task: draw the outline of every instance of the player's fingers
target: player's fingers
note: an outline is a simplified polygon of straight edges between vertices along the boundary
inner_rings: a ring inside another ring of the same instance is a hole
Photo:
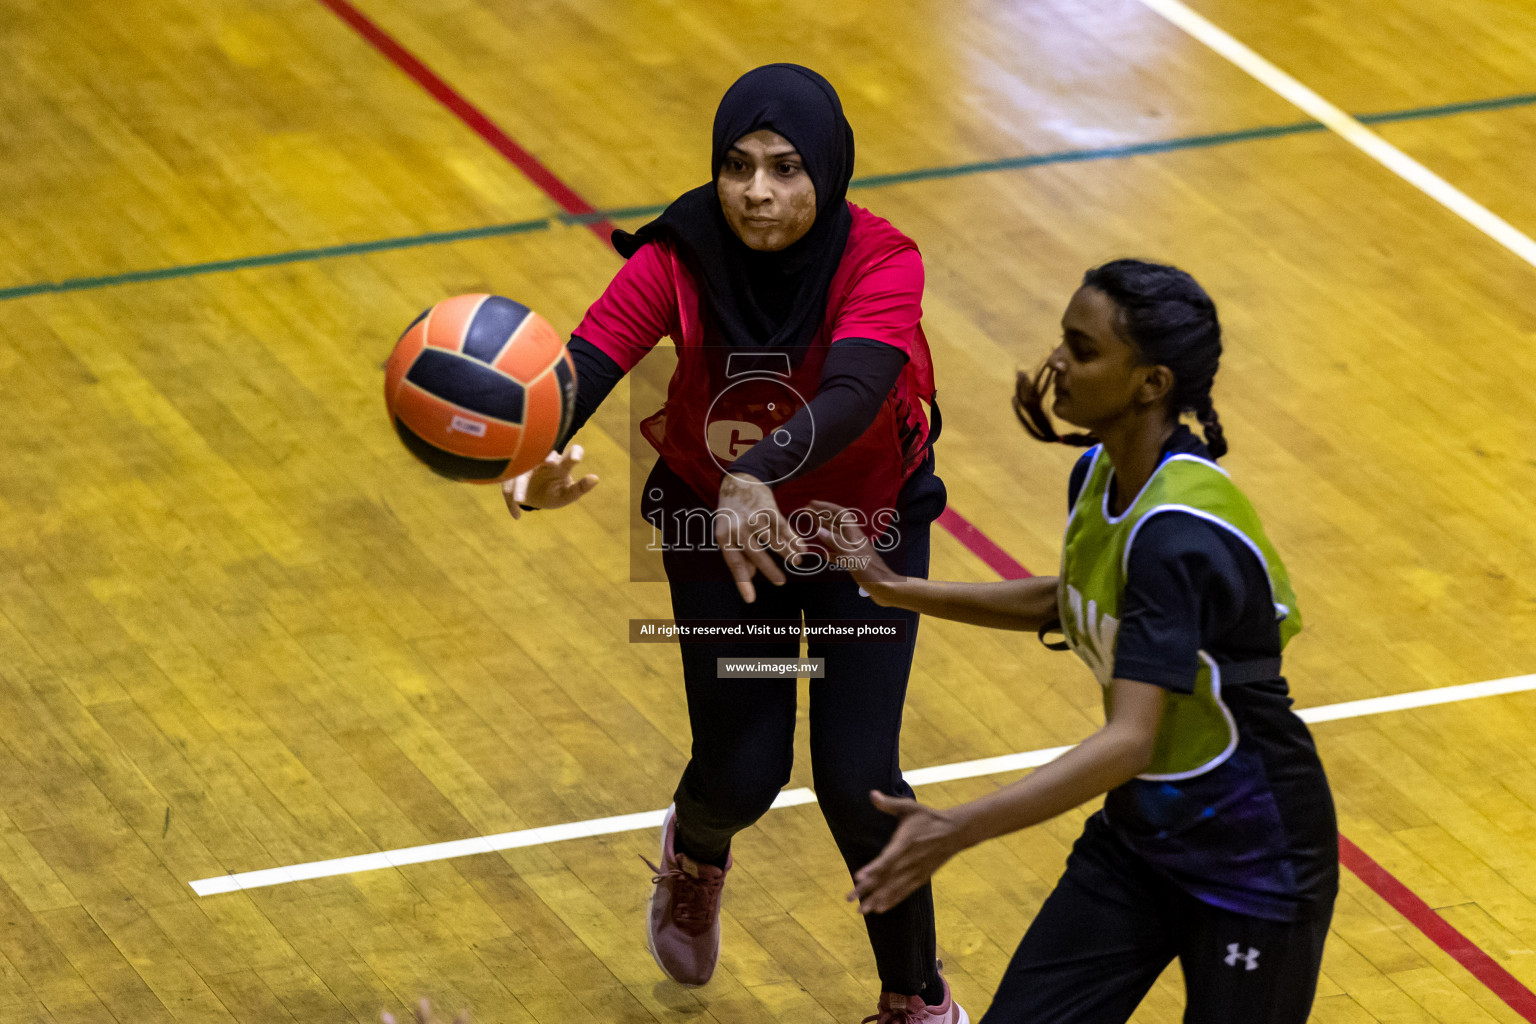
[[[788,535],[786,542],[786,559],[793,565],[798,566],[802,556],[810,551],[809,539],[802,537],[792,529],[788,529],[786,523],[786,531]]]
[[[503,482],[502,487],[502,492],[508,511],[515,520],[520,519],[522,512],[520,505],[520,499],[516,492],[519,478],[513,478]]]
[[[858,909],[861,914],[873,913],[880,896],[880,892],[883,882],[876,880],[871,880],[856,888],[855,893]]]
[[[843,555],[860,555],[861,547],[850,543],[842,536],[838,530],[824,526],[819,527],[813,539],[817,544],[831,553]]]
[[[915,890],[917,885],[904,881],[888,883],[861,904],[860,911],[866,914],[881,914],[891,910]]]
[[[749,604],[755,602],[755,589],[751,581],[754,571],[752,566],[737,548],[727,547],[721,545],[721,552],[731,572],[743,601]]]
[[[858,911],[863,914],[882,913],[899,903],[906,893],[900,891],[905,882],[904,878],[892,869],[882,873],[864,888]]]
[[[843,516],[847,509],[833,503],[818,499],[809,503],[806,507],[810,509],[816,516],[819,527],[823,530],[828,530],[836,524],[844,524]],[[839,532],[847,527],[844,525],[839,527]]]
[[[530,486],[534,480],[542,484],[552,477],[559,478],[561,454],[552,450],[543,460],[531,469],[524,475],[530,483],[524,486]]]
[[[885,813],[902,818],[922,808],[915,799],[895,797],[883,793],[877,790],[872,790],[870,794],[871,801],[875,807]]]
[[[746,546],[750,552],[754,552],[753,559],[767,576],[776,583],[783,583],[783,574],[765,553],[760,559],[757,554],[769,550],[778,554],[788,562],[809,549],[789,526],[788,522],[775,510],[765,510],[755,513],[751,520],[752,531],[748,537]]]
[[[745,544],[740,537],[741,525],[739,517],[731,510],[722,510],[722,514],[716,516],[714,520],[714,533],[717,545],[731,571],[744,602],[752,604],[755,600],[755,588],[751,581],[759,567],[749,558],[754,546],[750,537]]]
[[[556,486],[554,496],[561,505],[573,502],[592,490],[596,486],[598,478],[594,475],[589,474],[580,479],[572,481],[568,478]]]
[[[892,860],[891,849],[888,847],[854,874],[855,888],[862,899],[882,884],[889,871]]]
[[[430,1004],[426,998],[422,998],[418,1003],[416,1010],[416,1017],[419,1024],[432,1024],[431,1020],[432,1016]]]
[[[857,522],[851,522],[844,516],[848,510],[835,504],[817,499],[806,506],[816,513],[822,529],[828,532],[833,538],[829,543],[841,550],[852,552],[859,550],[869,540]]]
[[[385,1010],[381,1015],[381,1020],[382,1024],[397,1024],[396,1019],[393,1014]]]
[[[735,548],[742,546],[738,536],[741,531],[741,524],[740,519],[735,510],[727,507],[722,507],[714,514],[712,525],[714,537],[717,545],[723,550],[728,547]]]
[[[791,524],[789,520],[781,515],[776,518],[774,537],[778,545],[776,549],[786,558],[795,557],[809,550],[808,538],[802,537]]]
[[[753,558],[754,565],[764,576],[769,582],[776,586],[782,586],[786,581],[786,576],[776,563],[770,558],[758,552]]]
[[[764,546],[766,540],[754,535],[748,542],[745,548],[745,553],[755,570],[761,572],[771,582],[776,585],[782,585],[785,581],[785,576]]]

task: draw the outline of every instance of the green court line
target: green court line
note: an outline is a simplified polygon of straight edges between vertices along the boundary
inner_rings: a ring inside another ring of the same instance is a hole
[[[583,226],[605,220],[648,218],[654,217],[666,209],[667,204],[650,205],[609,209],[582,214],[563,212],[556,215],[555,219],[562,223]]]
[[[1326,127],[1318,122],[1302,122],[1288,125],[1258,127],[1236,131],[1090,149],[1072,150],[879,175],[855,179],[849,188],[877,187],[1055,164],[1118,158],[1214,146],[1303,133],[1326,131]]]
[[[318,260],[334,257],[546,230],[554,218],[532,220],[465,229],[306,249],[93,277],[76,278],[0,289],[0,301],[40,294],[78,291],[119,285],[171,279],[204,274]]]
[[[1489,111],[1536,104],[1536,93],[1526,93],[1497,98],[1417,108],[1403,111],[1358,115],[1356,119],[1367,124],[1385,123]]]
[[[585,225],[596,221],[649,218],[666,209],[664,204],[598,210],[588,214],[560,213],[543,218],[451,231],[438,232],[121,273],[0,288],[0,302],[42,294],[70,292],[401,249],[548,230],[557,225]],[[1071,150],[855,178],[849,188],[863,189],[1058,164],[1120,158],[1217,146],[1327,130],[1321,123],[1310,121],[1114,146]],[[1383,124],[1505,109],[1536,104],[1536,92],[1502,97],[1355,116],[1364,124]]]

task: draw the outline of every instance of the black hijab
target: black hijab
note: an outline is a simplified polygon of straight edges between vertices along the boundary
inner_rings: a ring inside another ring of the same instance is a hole
[[[648,240],[665,235],[679,245],[683,258],[701,283],[709,312],[728,346],[802,349],[811,342],[824,316],[829,288],[843,254],[852,221],[845,198],[854,164],[854,137],[832,85],[817,73],[799,65],[783,63],[760,67],[745,74],[727,91],[716,113],[713,129],[711,182],[683,194],[657,218],[634,233],[615,231],[612,244],[627,259]],[[747,247],[732,231],[722,211],[715,183],[727,151],[744,136],[767,128],[786,138],[799,153],[815,188],[817,209],[814,224],[803,238],[779,252],[758,252]]]

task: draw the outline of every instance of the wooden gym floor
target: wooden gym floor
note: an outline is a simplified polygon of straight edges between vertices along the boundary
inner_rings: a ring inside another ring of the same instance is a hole
[[[382,415],[380,361],[411,316],[445,295],[485,289],[522,299],[568,331],[620,264],[574,209],[627,226],[707,175],[709,119],[725,85],[756,63],[795,59],[838,85],[859,142],[855,199],[917,239],[928,262],[927,317],[947,424],[938,457],[955,512],[1025,567],[1053,566],[1072,452],[1028,444],[1007,410],[1012,372],[1044,357],[1075,281],[1089,264],[1134,253],[1187,266],[1218,299],[1230,341],[1216,399],[1233,446],[1226,464],[1255,500],[1295,577],[1309,626],[1287,660],[1298,705],[1314,707],[1536,673],[1536,306],[1536,269],[1136,0],[977,3],[357,0],[363,21],[341,0],[8,0],[0,14],[8,71],[0,82],[0,887],[0,1021],[367,1021],[425,994],[482,1022],[850,1022],[870,1012],[878,985],[840,863],[814,804],[777,809],[739,839],[716,981],[692,992],[662,982],[641,938],[653,829],[198,896],[191,881],[665,807],[690,741],[674,650],[626,643],[628,619],[669,613],[662,585],[629,583],[628,407],[622,388],[581,436],[603,485],[579,507],[511,522],[494,490],[445,484],[411,462]],[[1536,1021],[1536,694],[1521,692],[1316,723],[1314,728],[1353,847],[1314,1014],[1318,1022]],[[1525,233],[1536,232],[1536,4],[1528,0],[1340,0],[1293,5],[1195,0],[1202,14],[1341,108],[1366,117],[1378,134]],[[932,622],[922,628],[903,743],[912,769],[1073,743],[1096,726],[1097,691],[1083,669],[1023,638]],[[937,878],[940,946],[956,992],[976,1020],[1082,821],[1082,812],[962,855]],[[953,533],[935,530],[933,575],[986,580],[994,570]],[[921,787],[923,800],[955,803],[1015,777],[996,774]],[[1175,971],[1156,987],[1135,1020],[1177,1021],[1182,1000]]]

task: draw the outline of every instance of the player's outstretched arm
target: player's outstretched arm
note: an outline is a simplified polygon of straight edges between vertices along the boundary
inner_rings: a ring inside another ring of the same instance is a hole
[[[1057,577],[1030,577],[1017,580],[978,582],[955,582],[899,577],[888,583],[860,583],[878,604],[903,608],[926,615],[997,629],[1035,631],[1056,619]]]
[[[514,519],[521,518],[523,505],[539,509],[553,509],[572,503],[591,491],[598,484],[598,477],[590,473],[578,480],[573,479],[572,472],[585,454],[580,445],[570,445],[564,453],[552,451],[541,464],[523,474],[503,482],[502,491],[508,510]]]
[[[820,516],[822,524],[816,538],[833,555],[839,557],[867,593],[877,604],[901,608],[940,618],[999,629],[1035,631],[1057,618],[1057,577],[1030,577],[1018,580],[979,582],[947,582],[905,577],[893,572],[878,554],[851,512],[829,502],[816,501],[807,506]]]
[[[979,799],[941,811],[907,799],[871,793],[876,808],[902,819],[895,833],[881,854],[854,874],[855,887],[847,899],[858,901],[860,913],[882,913],[894,907],[929,879],[953,855],[980,842],[1048,820],[1118,786],[1144,771],[1150,762],[1167,692],[1156,685],[1118,678],[1111,681],[1111,717],[1107,724],[1079,745],[1015,783]]]

